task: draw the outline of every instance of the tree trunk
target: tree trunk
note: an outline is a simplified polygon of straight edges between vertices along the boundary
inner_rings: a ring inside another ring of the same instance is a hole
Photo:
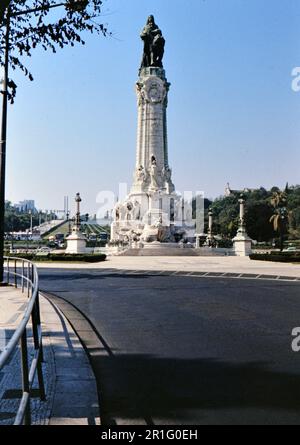
[[[280,251],[282,252],[284,249],[284,236],[282,228],[280,231]]]

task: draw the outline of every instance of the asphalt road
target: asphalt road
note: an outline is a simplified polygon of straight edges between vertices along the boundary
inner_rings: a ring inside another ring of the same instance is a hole
[[[41,289],[61,297],[76,306],[93,324],[99,335],[98,344],[83,323],[81,328],[78,313],[71,308],[68,315],[77,325],[90,352],[99,387],[103,424],[207,425],[300,424],[300,355],[291,351],[291,333],[293,328],[300,325],[300,284],[293,282],[220,278],[197,278],[174,276],[129,275],[93,270],[89,271],[49,270],[40,270]]]

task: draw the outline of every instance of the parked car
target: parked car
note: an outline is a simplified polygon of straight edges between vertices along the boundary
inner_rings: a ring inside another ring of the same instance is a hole
[[[295,247],[290,246],[289,248],[288,246],[288,248],[283,251],[285,252],[296,252],[297,250],[297,248]]]
[[[48,247],[44,246],[45,247],[42,247],[38,249],[37,248],[37,253],[50,253],[51,251],[52,250]]]

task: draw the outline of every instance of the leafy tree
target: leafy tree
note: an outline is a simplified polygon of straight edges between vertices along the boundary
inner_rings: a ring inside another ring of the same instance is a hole
[[[259,242],[270,242],[273,238],[279,237],[282,247],[287,234],[290,239],[300,239],[300,186],[287,186],[283,193],[278,187],[274,187],[269,191],[264,188],[245,192],[246,204],[246,213],[245,217],[247,230],[250,237]],[[235,192],[227,197],[221,197],[215,200],[212,204],[212,208],[214,216],[214,232],[220,235],[225,239],[230,239],[234,237],[238,229],[239,217],[239,205],[238,203],[240,192]],[[279,215],[282,217],[279,222]],[[282,239],[281,236],[281,228],[282,230]],[[278,209],[282,209],[279,213]]]
[[[1,23],[4,17],[5,11],[8,6],[9,6],[10,0],[1,0],[0,9],[0,23]]]
[[[18,211],[10,202],[5,202],[5,215],[4,232],[17,232],[21,231],[23,232],[29,229],[31,224],[31,215],[28,213],[23,213]],[[32,215],[33,223],[33,227],[38,226],[40,218],[42,223],[46,221],[47,216],[44,212],[40,214],[36,213]]]
[[[261,242],[269,241],[270,239],[274,238],[275,234],[273,228],[269,223],[273,212],[272,208],[270,204],[264,201],[259,201],[253,202],[252,200],[249,202],[247,202],[247,207],[246,224],[248,235],[254,240]]]
[[[239,220],[239,209],[238,196],[233,195],[228,197],[222,197],[215,200],[211,207],[213,212],[214,218],[214,222],[215,232],[225,238],[232,239],[236,234],[238,228]]]
[[[97,20],[101,13],[102,5],[102,0],[90,0],[85,2],[86,8],[77,9],[76,4],[80,0],[66,0],[69,5],[67,8],[59,8],[60,14],[60,18],[53,14],[50,8],[59,2],[52,0],[11,0],[9,7],[10,14],[5,14],[2,23],[0,30],[0,42],[1,48],[0,59],[0,63],[3,67],[6,30],[9,23],[10,31],[10,47],[9,62],[10,66],[13,70],[20,69],[32,82],[33,76],[23,59],[32,55],[34,49],[41,47],[46,51],[49,50],[56,54],[57,49],[62,49],[68,45],[74,46],[76,43],[85,44],[83,37],[84,32],[95,33],[101,34],[105,36],[109,34],[103,23],[98,23]],[[11,78],[9,81],[9,98],[12,103],[16,93],[16,85]],[[19,13],[27,11],[24,15],[16,16]],[[33,13],[33,9],[41,9]]]

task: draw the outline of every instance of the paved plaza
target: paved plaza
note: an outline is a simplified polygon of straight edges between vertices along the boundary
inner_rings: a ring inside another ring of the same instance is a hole
[[[203,272],[210,273],[247,275],[251,274],[256,277],[261,276],[281,277],[300,278],[300,264],[295,264],[275,263],[263,261],[253,261],[248,258],[238,257],[156,257],[133,257],[113,256],[108,258],[105,262],[94,264],[69,264],[59,263],[59,269],[104,270],[132,271],[183,272],[189,273],[196,272]],[[37,266],[41,269],[47,268],[58,268],[57,264],[41,263]]]

